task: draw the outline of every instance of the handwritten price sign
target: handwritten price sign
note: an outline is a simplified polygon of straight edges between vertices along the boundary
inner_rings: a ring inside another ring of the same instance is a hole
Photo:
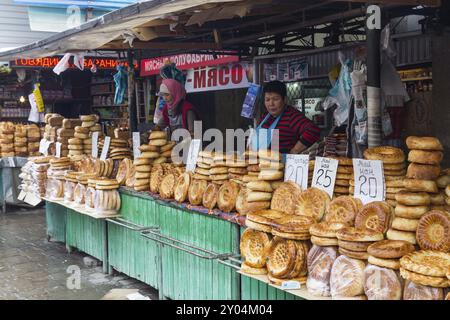
[[[360,199],[365,204],[376,201],[385,201],[386,192],[384,176],[383,165],[382,161],[376,160],[370,161],[372,160],[353,159],[355,188],[354,197]]]
[[[334,190],[336,177],[337,173],[337,169],[339,161],[335,159],[319,157],[316,157],[313,178],[312,183],[312,187],[318,188],[328,193],[330,197],[333,197]]]
[[[296,183],[305,191],[308,187],[308,183],[309,155],[295,155],[289,154],[286,156],[285,177],[285,181],[292,181]]]

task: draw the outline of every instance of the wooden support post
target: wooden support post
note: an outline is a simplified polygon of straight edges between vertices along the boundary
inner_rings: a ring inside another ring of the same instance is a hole
[[[128,102],[129,124],[129,132],[131,138],[132,132],[137,132],[137,110],[136,103],[135,82],[135,78],[133,58],[133,54],[132,50],[127,50],[128,66]]]

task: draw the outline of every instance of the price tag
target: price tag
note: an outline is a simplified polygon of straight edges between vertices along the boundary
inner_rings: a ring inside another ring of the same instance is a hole
[[[138,132],[133,132],[133,137],[132,135],[133,143],[133,153],[134,159],[136,159],[141,156],[141,152],[139,149],[141,143],[140,140],[140,133]]]
[[[281,283],[281,288],[287,290],[291,290],[300,289],[301,287],[301,283],[297,281],[285,281]]]
[[[61,151],[62,143],[58,142],[56,142],[56,156],[57,158],[61,158]]]
[[[23,201],[26,195],[26,192],[22,190],[21,190],[17,198],[18,200]]]
[[[24,201],[32,206],[36,206],[37,205],[42,201],[41,198],[37,197],[35,194],[31,193],[27,193],[25,197]]]
[[[100,159],[102,160],[106,160],[107,155],[109,150],[110,142],[111,138],[108,136],[106,136],[104,142],[104,143],[101,154]]]
[[[201,144],[201,140],[197,139],[193,139],[191,142],[189,149],[186,167],[186,171],[188,172],[192,172],[195,170],[198,156],[200,149]]]
[[[92,136],[92,157],[94,158],[98,158],[98,144],[99,132],[94,132]]]
[[[338,164],[338,160],[329,158],[317,157],[316,156],[313,178],[311,186],[322,190],[328,193],[329,197],[333,197]]]
[[[372,160],[353,159],[355,188],[354,197],[360,199],[365,204],[376,201],[384,201],[386,194],[383,165],[382,161],[376,160],[370,161]]]
[[[308,183],[309,155],[299,155],[287,154],[286,158],[285,173],[285,181],[292,181],[296,183],[305,191],[308,187]]]
[[[10,167],[15,167],[15,164],[14,159],[15,158],[11,157],[6,158],[8,159],[8,163]]]
[[[40,140],[39,151],[40,153],[45,154],[45,153],[48,149],[47,141],[48,142],[46,139],[42,139]]]

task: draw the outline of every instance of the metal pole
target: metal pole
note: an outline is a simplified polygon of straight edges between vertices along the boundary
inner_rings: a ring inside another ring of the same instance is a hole
[[[381,81],[380,77],[381,65],[380,47],[381,29],[381,7],[374,5],[372,5],[367,8],[366,32],[367,36],[367,81],[368,129],[368,144],[369,148],[379,146],[382,144],[382,133],[381,110]]]
[[[137,111],[136,104],[135,81],[134,69],[133,58],[133,53],[132,49],[127,51],[128,65],[128,103],[129,123],[129,127],[130,137],[132,136],[132,132],[137,132]]]

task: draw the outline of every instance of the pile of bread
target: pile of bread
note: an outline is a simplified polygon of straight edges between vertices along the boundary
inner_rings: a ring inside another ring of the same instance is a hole
[[[20,184],[19,188],[28,193],[32,193],[39,197],[44,197],[46,192],[47,172],[49,165],[50,157],[31,157],[27,163],[22,167],[20,176],[18,177],[22,179],[21,186]]]
[[[73,166],[72,161],[67,157],[57,158],[53,157],[49,159],[50,166],[47,172],[46,197],[52,200],[64,200],[64,195],[65,176],[68,171],[72,170]]]
[[[172,156],[171,158],[172,150],[176,143],[169,140],[166,131],[152,131],[149,136],[149,140],[148,144],[144,144],[140,146],[141,155],[140,158],[145,159],[149,159],[150,164],[157,164],[168,163],[172,162]]]
[[[450,212],[434,210],[428,212],[419,220],[416,234],[418,246],[403,240],[387,240],[386,236],[396,218],[394,208],[386,202],[373,202],[363,206],[361,201],[350,196],[341,196],[331,200],[325,192],[312,188],[303,191],[293,182],[284,182],[274,193],[270,210],[262,210],[248,214],[246,222],[248,228],[241,239],[241,254],[244,259],[242,271],[251,274],[267,274],[268,280],[275,284],[292,279],[301,283],[306,282],[306,287],[312,294],[320,296],[330,296],[334,299],[367,300],[444,299],[444,288],[450,287],[446,272],[450,271]],[[312,245],[305,255],[300,248],[308,248]],[[413,256],[417,265],[408,263]]]
[[[11,122],[0,122],[0,153],[1,157],[10,157],[19,156],[17,157],[35,156],[39,155],[39,144],[41,136],[39,127],[34,124],[29,125],[15,124]]]
[[[338,160],[339,162],[337,170],[334,192],[333,197],[337,197],[345,195],[354,194],[353,164],[353,160],[351,158],[341,157],[335,157],[334,159]],[[310,171],[314,170],[312,168]]]

